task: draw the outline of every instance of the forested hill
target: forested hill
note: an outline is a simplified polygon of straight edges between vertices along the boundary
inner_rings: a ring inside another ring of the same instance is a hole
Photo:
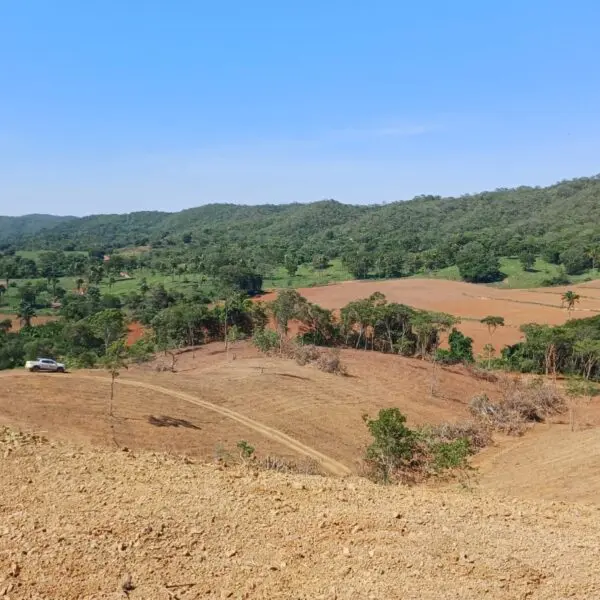
[[[76,217],[47,215],[43,214],[32,214],[24,216],[10,217],[0,216],[0,242],[4,243],[8,240],[17,240],[25,236],[35,234],[42,230],[48,229],[60,224],[76,219]]]
[[[75,219],[35,215],[13,219],[0,217],[0,248],[86,250],[93,248],[114,249],[128,246],[179,247],[195,248],[200,252],[236,247],[247,260],[255,248],[274,248],[279,254],[293,252],[302,259],[322,253],[330,258],[350,253],[369,255],[384,252],[448,254],[447,260],[452,262],[452,255],[466,243],[477,242],[498,255],[512,255],[526,249],[539,253],[549,246],[561,253],[574,244],[579,246],[600,243],[600,176],[565,181],[545,188],[522,187],[451,198],[423,196],[407,201],[385,205],[349,206],[331,200],[305,204],[249,206],[226,204],[212,204],[176,213],[142,212],[120,215],[98,215]]]

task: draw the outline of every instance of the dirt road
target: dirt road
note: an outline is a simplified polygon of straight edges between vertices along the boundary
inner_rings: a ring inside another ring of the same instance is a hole
[[[154,391],[166,395],[183,400],[219,414],[238,422],[264,436],[281,444],[303,456],[316,460],[328,473],[339,476],[349,475],[351,471],[343,464],[275,429],[247,417],[230,409],[200,399],[190,394],[147,383],[142,381],[129,379],[117,380],[118,385],[122,385],[136,387]],[[70,374],[71,377],[107,381],[107,377],[76,374]]]

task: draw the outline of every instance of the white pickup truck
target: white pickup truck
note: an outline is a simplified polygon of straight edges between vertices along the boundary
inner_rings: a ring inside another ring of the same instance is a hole
[[[38,358],[38,359],[26,362],[25,368],[32,372],[38,372],[43,371],[65,373],[66,369],[65,365],[54,360],[45,358]]]

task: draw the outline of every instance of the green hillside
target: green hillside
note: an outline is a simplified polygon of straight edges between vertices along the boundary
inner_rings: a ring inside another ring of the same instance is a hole
[[[17,240],[25,236],[29,236],[37,233],[42,230],[47,230],[60,224],[76,219],[75,217],[37,214],[24,215],[26,216],[12,217],[0,216],[0,243],[5,243],[11,240]]]
[[[543,285],[557,283],[568,275],[581,275],[596,267],[600,259],[600,176],[565,181],[548,187],[522,187],[451,198],[423,196],[407,201],[383,205],[351,206],[331,200],[305,204],[251,206],[228,204],[211,204],[175,213],[143,212],[120,215],[98,215],[58,221],[54,218],[35,215],[12,221],[14,227],[0,229],[0,250],[16,251],[65,250],[113,254],[123,248],[137,249],[140,264],[145,268],[168,273],[183,270],[214,274],[224,267],[240,265],[269,279],[286,279],[277,269],[295,273],[294,266],[309,265],[324,271],[332,260],[339,260],[353,277],[397,277],[425,273],[443,273],[451,266],[465,280],[479,282],[501,281],[504,277],[499,259],[508,256],[520,261],[527,277],[541,258],[544,264],[563,265],[563,270],[546,269],[547,276],[537,276]]]

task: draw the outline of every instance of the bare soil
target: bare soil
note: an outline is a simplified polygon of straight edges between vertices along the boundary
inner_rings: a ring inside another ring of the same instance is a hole
[[[205,460],[238,456],[237,443],[243,439],[255,447],[258,457],[274,456],[298,462],[307,461],[319,464],[323,472],[335,475],[361,472],[361,458],[370,439],[362,418],[364,414],[375,416],[382,407],[399,407],[412,425],[469,419],[468,402],[474,394],[485,393],[492,399],[500,396],[500,384],[477,379],[462,367],[438,368],[435,396],[431,396],[431,365],[423,361],[363,351],[344,350],[341,357],[349,372],[349,377],[336,376],[284,359],[260,356],[248,343],[238,343],[226,354],[223,344],[212,344],[181,354],[176,364],[177,373],[156,371],[171,362],[159,356],[154,362],[122,372],[115,385],[113,417],[109,416],[110,379],[103,371],[82,371],[64,374],[33,374],[23,371],[8,371],[0,374],[0,423],[43,434],[51,439],[103,447],[169,452]],[[521,438],[498,438],[497,443],[476,458],[476,485],[521,496],[600,503],[600,475],[594,458],[600,454],[600,399],[596,398],[577,407],[575,414],[576,432],[569,431],[568,415],[562,415],[549,425],[540,425]]]
[[[599,550],[600,526],[597,507],[527,500],[511,501],[492,493],[467,488],[437,489],[378,486],[360,478],[334,479],[259,472],[250,467],[229,468],[153,453],[100,449],[32,440],[6,431],[0,433],[0,598],[11,600],[135,600],[248,599],[349,600],[361,599],[478,600],[482,598],[550,600],[599,598],[600,594]]]
[[[475,379],[463,367],[437,368],[436,394],[431,398],[431,365],[423,361],[363,351],[346,350],[340,355],[349,372],[347,377],[324,373],[313,367],[301,367],[291,360],[262,356],[248,343],[239,343],[226,354],[223,344],[216,343],[181,355],[176,364],[177,373],[155,371],[165,360],[160,356],[152,363],[123,371],[115,384],[114,418],[109,418],[110,377],[102,371],[80,371],[64,374],[32,374],[23,370],[0,373],[0,423],[45,433],[49,437],[106,445],[115,445],[181,453],[210,458],[223,451],[235,452],[237,441],[248,440],[262,456],[269,454],[290,458],[316,458],[329,473],[340,474],[355,469],[369,439],[362,417],[366,413],[374,415],[383,407],[399,407],[414,425],[462,419],[468,416],[467,404],[472,396],[482,392],[494,397],[498,392],[495,384]]]
[[[145,328],[139,321],[134,321],[128,325],[127,329],[126,344],[130,346],[142,338],[145,332]]]
[[[112,418],[109,413],[110,378],[100,371],[83,371],[61,375],[3,372],[0,376],[0,592],[1,600],[94,600],[115,599],[190,600],[199,598],[272,599],[500,599],[588,599],[600,597],[600,575],[597,566],[600,549],[600,474],[596,457],[600,455],[600,411],[598,399],[577,406],[575,432],[563,418],[538,426],[521,438],[502,438],[475,459],[477,469],[454,479],[420,487],[378,486],[353,474],[368,438],[361,416],[387,406],[399,406],[413,424],[465,418],[470,396],[483,392],[493,397],[499,394],[498,384],[478,380],[462,368],[438,369],[438,394],[430,397],[431,365],[422,361],[362,351],[342,351],[349,377],[334,376],[284,359],[261,357],[249,344],[238,343],[227,353],[222,344],[212,344],[180,355],[174,373],[156,370],[171,362],[160,356],[154,362],[124,371],[116,381]],[[222,460],[242,438],[257,448],[257,454],[316,461],[330,477],[287,475],[259,470],[254,462],[228,468]],[[15,428],[44,435],[49,441],[15,433]]]
[[[21,326],[19,318],[12,314],[4,314],[0,313],[0,321],[6,319],[10,319],[12,323],[11,331],[15,332],[20,330]],[[37,316],[32,318],[32,325],[40,325],[49,322],[57,320],[58,317],[49,315],[43,316]]]

